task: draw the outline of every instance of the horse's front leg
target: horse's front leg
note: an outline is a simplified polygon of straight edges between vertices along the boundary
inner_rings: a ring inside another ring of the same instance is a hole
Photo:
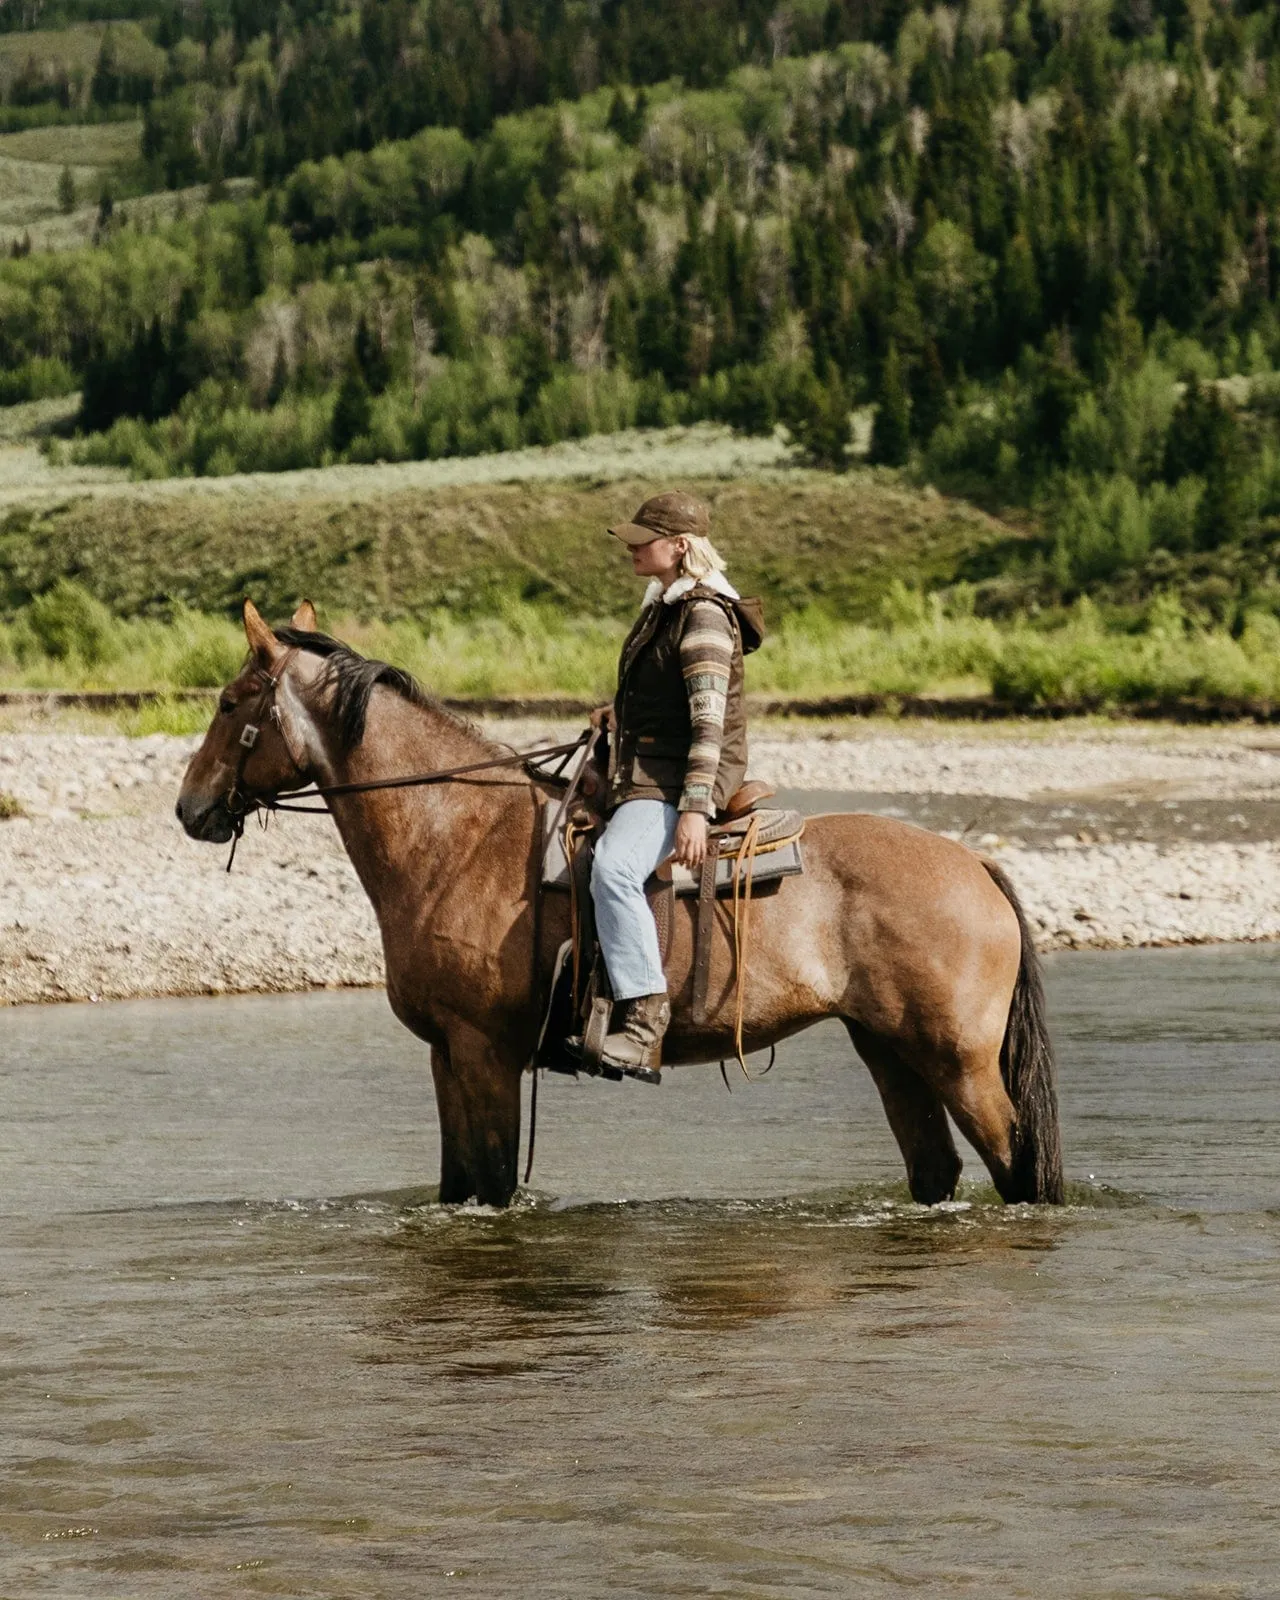
[[[514,1062],[479,1031],[460,1022],[448,1028],[445,1045],[432,1047],[431,1062],[441,1133],[440,1203],[455,1204],[474,1198],[483,1204],[506,1206],[517,1187],[521,1102],[521,1063]]]

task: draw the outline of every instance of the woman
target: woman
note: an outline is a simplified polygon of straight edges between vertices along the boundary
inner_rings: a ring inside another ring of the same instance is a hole
[[[631,1076],[658,1083],[661,1042],[671,1017],[656,928],[643,884],[668,856],[696,870],[706,855],[709,822],[740,786],[746,773],[747,751],[743,687],[743,655],[758,647],[764,634],[759,601],[742,599],[723,575],[725,565],[709,539],[709,508],[690,495],[675,490],[647,499],[631,521],[607,530],[627,547],[635,574],[650,579],[640,614],[622,649],[615,702],[606,806],[608,822],[594,853],[592,892],[598,935],[615,1000],[624,1003],[622,1023],[607,1037],[601,1059]]]

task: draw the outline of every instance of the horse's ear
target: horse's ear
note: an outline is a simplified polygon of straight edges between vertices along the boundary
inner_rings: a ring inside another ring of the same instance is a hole
[[[309,599],[304,599],[299,604],[291,620],[291,626],[301,631],[314,632],[318,630],[318,621],[315,607]]]
[[[258,665],[268,670],[272,667],[283,648],[272,630],[263,619],[251,600],[246,599],[243,608],[244,625],[249,646]]]

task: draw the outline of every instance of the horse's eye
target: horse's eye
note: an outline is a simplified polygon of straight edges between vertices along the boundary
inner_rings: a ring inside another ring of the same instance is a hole
[[[218,705],[219,714],[230,715],[235,709],[235,702],[228,695],[223,695],[220,699]]]

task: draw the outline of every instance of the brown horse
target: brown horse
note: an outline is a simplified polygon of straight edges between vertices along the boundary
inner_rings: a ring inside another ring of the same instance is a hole
[[[806,872],[756,900],[745,977],[747,1049],[759,1050],[826,1017],[840,1017],[876,1082],[916,1200],[932,1204],[953,1195],[961,1166],[946,1114],[979,1151],[1000,1194],[1008,1201],[1061,1202],[1062,1174],[1056,1099],[1037,958],[1015,893],[999,868],[960,845],[916,827],[870,814],[811,818],[805,834]],[[510,766],[433,787],[390,788],[329,798],[329,809],[380,922],[390,1003],[399,1020],[429,1044],[442,1140],[441,1201],[507,1204],[516,1188],[522,1074],[534,1050],[555,952],[567,933],[567,897],[552,895],[537,909],[545,786]],[[247,665],[221,697],[217,713],[184,778],[176,813],[190,836],[222,844],[231,839],[242,798],[271,798],[313,782],[329,787],[481,762],[504,753],[390,666],[363,658],[319,632],[309,603],[277,633],[246,603]],[[694,922],[691,901],[676,908],[668,967],[674,1016],[664,1055],[669,1064],[716,1061],[733,1053],[733,973],[729,936],[717,937],[707,1024],[695,1028],[690,1016]],[[247,724],[261,727],[254,743],[241,742]]]

